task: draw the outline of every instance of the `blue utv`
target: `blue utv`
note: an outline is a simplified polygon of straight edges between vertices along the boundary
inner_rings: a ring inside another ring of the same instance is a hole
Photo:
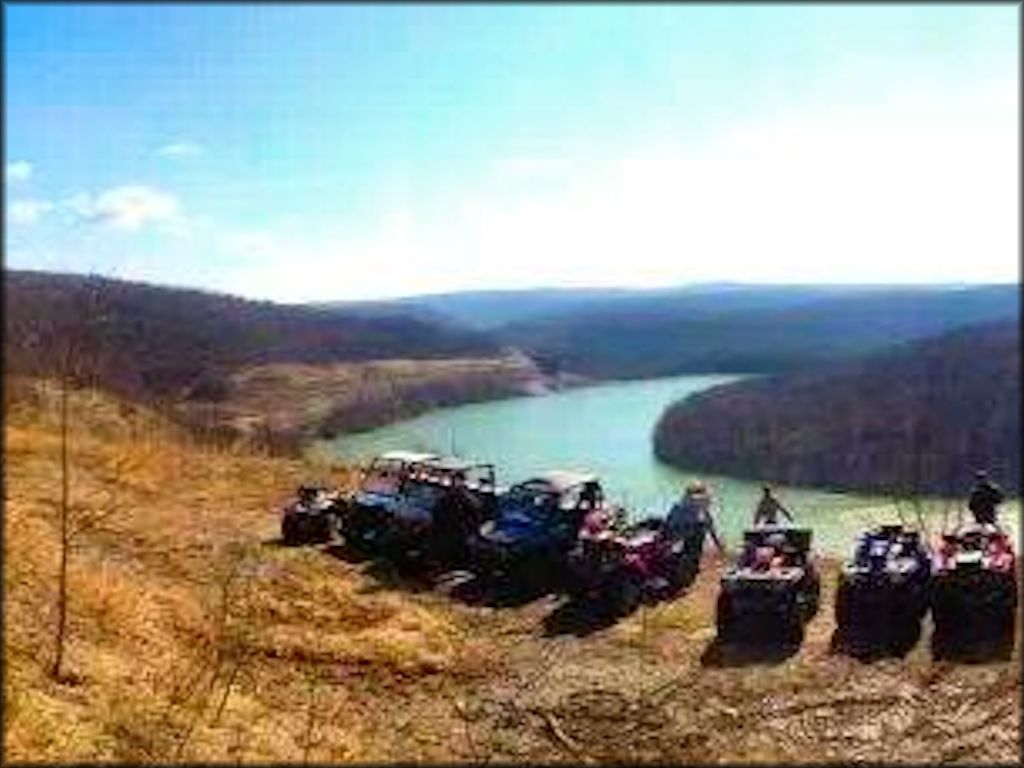
[[[589,472],[551,471],[513,486],[499,499],[494,519],[483,523],[469,541],[470,560],[473,571],[483,582],[539,583],[548,584],[552,578],[559,578],[564,575],[568,554],[575,544],[584,518],[587,513],[605,504],[604,495],[597,477]]]

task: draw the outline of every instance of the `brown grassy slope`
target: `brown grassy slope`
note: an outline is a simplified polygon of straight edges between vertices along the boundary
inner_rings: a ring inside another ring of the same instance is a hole
[[[244,434],[257,434],[266,429],[277,435],[325,435],[374,427],[436,407],[527,394],[545,385],[534,363],[520,356],[435,360],[396,359],[354,363],[317,364],[280,363],[244,368],[226,378],[225,397],[218,403],[186,402],[177,406],[191,421],[229,427]]]
[[[719,562],[710,559],[690,594],[583,637],[562,633],[545,636],[558,603],[545,598],[519,608],[495,609],[463,605],[437,589],[416,592],[387,572],[353,565],[314,548],[284,549],[274,545],[278,520],[272,512],[299,480],[326,470],[252,454],[217,452],[194,444],[142,412],[85,396],[76,399],[77,426],[72,445],[75,499],[101,505],[112,503],[103,480],[121,463],[122,477],[105,485],[124,512],[112,518],[111,530],[82,537],[73,562],[71,667],[79,683],[58,685],[47,679],[56,565],[54,515],[57,440],[51,397],[9,404],[6,414],[5,615],[5,757],[10,760],[256,761],[345,760],[519,761],[660,760],[685,761],[1015,761],[1019,747],[1019,647],[1010,661],[974,666],[932,662],[927,635],[906,659],[865,664],[828,653],[835,568],[826,562],[823,606],[798,654],[784,660],[709,665]]]
[[[5,430],[5,565],[6,758],[57,761],[104,759],[272,760],[373,758],[378,731],[369,703],[377,700],[374,689],[395,686],[405,675],[428,676],[453,664],[454,623],[395,595],[361,594],[364,584],[343,563],[311,551],[287,550],[268,544],[277,531],[276,505],[311,469],[298,463],[203,449],[134,408],[121,413],[108,399],[82,394],[73,401],[72,478],[75,503],[120,506],[103,531],[81,536],[72,564],[70,669],[81,679],[77,685],[56,685],[45,675],[50,661],[57,560],[54,503],[58,495],[56,422],[52,395],[8,407]],[[131,463],[118,483],[104,486],[114,466],[127,458]],[[312,745],[307,741],[312,700]]]

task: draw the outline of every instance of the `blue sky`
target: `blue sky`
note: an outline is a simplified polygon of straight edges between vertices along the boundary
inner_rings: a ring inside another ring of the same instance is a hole
[[[1018,8],[1011,6],[662,5],[468,6],[39,6],[7,4],[5,14],[7,266],[86,271],[288,301],[379,297],[445,290],[563,285],[659,285],[711,280],[830,282],[996,281],[1017,279],[1019,184]]]

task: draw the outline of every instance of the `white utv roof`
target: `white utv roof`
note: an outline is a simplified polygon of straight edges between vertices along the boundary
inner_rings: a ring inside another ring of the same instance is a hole
[[[473,461],[453,456],[434,456],[429,461],[430,467],[446,471],[466,471],[478,468],[487,468],[491,466],[488,462],[483,462]]]
[[[436,460],[439,457],[435,454],[400,450],[395,450],[381,453],[376,460],[389,461],[396,461],[408,463],[419,463]]]
[[[535,483],[543,483],[550,486],[552,490],[561,494],[571,488],[587,483],[598,482],[598,478],[596,474],[589,472],[569,470],[552,470],[532,477],[526,482]]]

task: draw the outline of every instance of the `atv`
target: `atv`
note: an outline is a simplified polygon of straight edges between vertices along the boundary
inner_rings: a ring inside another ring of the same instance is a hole
[[[864,533],[858,538],[853,559],[843,565],[840,572],[835,605],[835,617],[839,637],[851,647],[865,645],[910,648],[920,634],[920,623],[928,607],[931,566],[931,553],[922,542],[918,532],[905,529],[901,524],[880,526]]]
[[[374,458],[363,474],[358,491],[344,501],[338,520],[338,527],[347,544],[370,554],[377,551],[380,538],[387,529],[391,518],[400,504],[403,485],[412,473],[426,462],[438,459],[434,454],[403,451],[391,451]]]
[[[596,476],[588,473],[553,471],[513,486],[498,501],[495,518],[482,524],[468,542],[472,567],[477,577],[484,582],[507,580],[513,583],[528,582],[548,584],[552,578],[563,576],[569,550],[574,546],[584,517],[589,512],[606,507],[602,489]]]
[[[329,541],[337,523],[341,500],[338,492],[330,492],[321,486],[303,485],[297,489],[296,499],[286,506],[282,512],[281,523],[281,534],[283,543],[287,545],[295,545],[307,543],[324,543]]]
[[[1016,559],[1011,541],[1007,533],[994,524],[969,523],[943,535],[933,561],[931,606],[934,624],[935,639],[939,647],[989,641],[1008,643],[1012,649],[1018,595]]]
[[[494,515],[499,491],[496,485],[493,464],[475,463],[452,457],[429,459],[417,464],[402,484],[397,501],[380,536],[379,547],[381,554],[396,562],[404,563],[430,561],[436,563],[455,564],[464,561],[467,554],[467,542],[472,532]]]
[[[726,641],[779,637],[788,642],[798,642],[802,636],[803,626],[817,613],[820,594],[820,578],[809,556],[811,529],[779,526],[765,526],[745,531],[743,548],[736,563],[723,574],[717,605],[717,626],[719,640]]]
[[[661,518],[652,517],[628,527],[624,526],[622,516],[600,511],[587,515],[581,528],[576,545],[569,555],[569,592],[576,600],[584,600],[607,609],[614,616],[624,616],[633,612],[643,600],[665,598],[675,594],[692,581],[698,569],[703,539],[686,539],[669,531]]]

